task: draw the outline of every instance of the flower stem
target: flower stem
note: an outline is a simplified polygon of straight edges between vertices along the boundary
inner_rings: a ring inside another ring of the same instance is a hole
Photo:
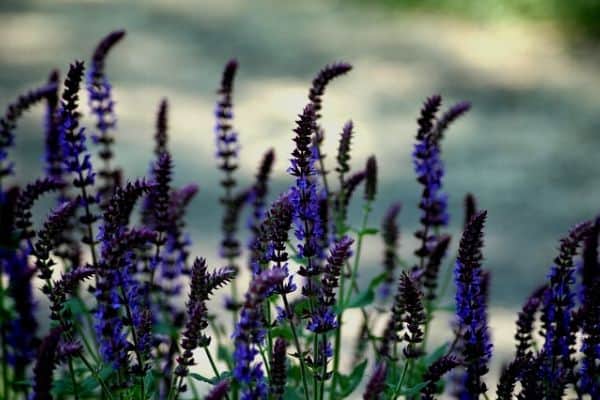
[[[304,389],[304,396],[306,400],[310,400],[307,381],[306,374],[306,369],[305,364],[304,357],[298,337],[295,325],[293,321],[293,317],[289,303],[287,297],[284,292],[281,296],[283,300],[286,314],[289,322],[293,337],[296,350],[300,364],[301,371],[301,375]]]

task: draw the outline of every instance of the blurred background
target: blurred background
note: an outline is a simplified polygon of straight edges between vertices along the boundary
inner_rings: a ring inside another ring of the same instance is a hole
[[[476,194],[480,206],[489,211],[485,253],[486,267],[492,270],[491,315],[500,354],[510,351],[516,309],[545,276],[554,256],[557,240],[573,224],[599,212],[600,86],[600,2],[591,0],[475,0],[279,1],[253,0],[123,1],[0,1],[0,103],[4,107],[21,91],[43,83],[52,67],[65,72],[70,60],[89,58],[97,41],[111,30],[125,27],[128,37],[112,51],[106,70],[113,85],[119,123],[115,156],[130,178],[146,174],[152,154],[155,112],[161,97],[169,98],[171,147],[176,163],[175,184],[197,182],[202,190],[190,210],[189,225],[196,255],[206,256],[213,265],[219,265],[217,249],[220,221],[218,176],[214,166],[213,105],[222,67],[231,56],[239,59],[240,66],[235,95],[236,124],[242,146],[239,175],[240,183],[250,183],[263,152],[272,145],[277,152],[272,199],[292,182],[286,172],[295,117],[304,106],[311,78],[326,63],[344,59],[356,67],[349,75],[333,82],[326,93],[323,113],[329,166],[332,170],[338,134],[345,121],[352,118],[356,127],[352,165],[360,169],[369,154],[377,154],[381,172],[378,205],[371,221],[376,227],[389,202],[402,200],[402,255],[411,261],[418,214],[416,207],[419,191],[412,172],[411,153],[420,103],[430,94],[441,93],[447,105],[462,99],[473,102],[473,110],[451,128],[443,147],[447,172],[445,187],[450,196],[455,249],[463,222],[462,201],[467,191]],[[36,108],[20,125],[14,157],[20,182],[40,175],[43,146],[40,108]],[[380,270],[381,245],[375,238],[367,242],[363,274],[364,282]]]

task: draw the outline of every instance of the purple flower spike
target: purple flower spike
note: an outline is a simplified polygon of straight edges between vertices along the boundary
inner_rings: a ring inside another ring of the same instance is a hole
[[[264,270],[253,277],[247,292],[240,314],[240,318],[233,335],[235,349],[233,354],[234,362],[233,376],[242,387],[242,399],[267,399],[268,390],[266,381],[260,363],[254,363],[255,358],[259,352],[257,347],[263,343],[265,336],[265,328],[263,324],[263,303],[272,292],[272,288],[282,285],[287,273],[284,269],[278,268]]]
[[[352,65],[345,62],[335,62],[337,63],[328,64],[320,70],[314,79],[308,97],[313,105],[316,117],[316,119],[320,119],[319,113],[322,107],[322,97],[328,84],[334,79],[347,73],[352,69]]]
[[[125,35],[125,30],[118,30],[110,33],[99,42],[93,54],[87,78],[87,89],[89,97],[89,105],[96,120],[97,133],[94,137],[95,142],[101,146],[98,154],[103,163],[99,173],[102,182],[99,192],[102,204],[110,197],[115,186],[120,183],[121,171],[111,166],[113,155],[112,147],[115,139],[111,133],[116,127],[117,120],[114,110],[114,101],[111,94],[112,88],[105,72],[105,65],[108,54],[115,45],[122,40]]]
[[[28,92],[18,97],[16,101],[10,104],[7,108],[4,114],[0,119],[0,180],[4,177],[13,174],[13,163],[8,161],[8,148],[14,146],[14,132],[17,127],[17,122],[24,112],[28,110],[33,105],[45,98],[51,97],[55,95],[57,88],[56,82],[51,82],[46,85]]]
[[[477,399],[479,395],[487,392],[487,386],[481,379],[488,371],[488,363],[491,356],[491,350],[492,346],[489,335],[489,329],[487,325],[486,297],[481,266],[483,256],[481,250],[483,246],[483,229],[487,214],[486,210],[475,214],[463,234],[460,244],[458,256],[454,273],[457,290],[456,295],[456,310],[461,338],[463,360],[466,370],[462,384],[463,391],[461,395],[466,399]]]

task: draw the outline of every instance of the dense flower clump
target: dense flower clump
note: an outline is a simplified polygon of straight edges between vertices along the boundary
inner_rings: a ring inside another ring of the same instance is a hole
[[[452,261],[449,198],[444,188],[443,140],[451,125],[471,108],[468,102],[460,102],[443,111],[441,95],[427,97],[417,119],[412,161],[420,191],[416,247],[405,259],[400,244],[401,211],[410,209],[397,201],[387,206],[379,229],[370,225],[370,213],[378,208],[382,165],[373,154],[361,161],[353,158],[353,139],[361,131],[352,120],[340,127],[335,165],[328,168],[322,147],[328,137],[320,122],[327,86],[353,68],[346,61],[329,64],[317,72],[290,138],[288,187],[277,194],[271,180],[278,158],[287,159],[269,148],[261,158],[252,183],[237,175],[244,136],[234,130],[234,80],[240,65],[234,58],[225,64],[217,92],[214,133],[216,162],[220,175],[221,233],[218,250],[204,257],[192,257],[193,243],[186,214],[199,190],[196,182],[177,187],[175,176],[176,151],[169,148],[169,100],[159,99],[152,160],[147,176],[128,179],[116,163],[117,121],[113,91],[106,71],[111,50],[126,36],[122,29],[100,40],[88,64],[78,60],[68,66],[61,86],[59,70],[51,71],[46,83],[10,102],[0,121],[0,399],[100,399],[315,400],[357,398],[375,400],[455,398],[479,400],[493,397],[488,371],[493,351],[488,311],[490,273],[484,262],[484,231],[487,215],[471,193],[464,197],[463,227],[456,257]],[[600,222],[599,218],[575,225],[561,241],[546,281],[526,299],[516,318],[515,353],[502,370],[495,393],[498,399],[600,399]],[[45,106],[43,176],[29,183],[18,181],[21,166],[10,157],[21,115],[41,101]],[[435,349],[428,342],[434,317],[450,310],[452,314],[447,341]],[[383,247],[380,274],[363,268],[362,254],[379,236]],[[86,128],[79,96],[84,79],[94,125]],[[363,204],[359,226],[349,215],[355,201]],[[446,283],[453,277],[456,291],[449,305]],[[50,209],[38,224],[37,213],[44,205]],[[220,257],[223,267],[211,267],[210,257]],[[227,285],[230,292],[218,303],[219,290]],[[355,344],[345,341],[357,327]],[[247,239],[241,228],[244,217],[248,231]]]

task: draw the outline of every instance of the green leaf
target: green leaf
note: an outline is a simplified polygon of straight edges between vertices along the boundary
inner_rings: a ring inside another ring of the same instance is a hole
[[[343,398],[349,396],[359,385],[363,378],[366,369],[367,363],[367,359],[356,366],[350,374],[351,375],[338,374],[338,380],[340,384],[341,392],[338,392],[338,396]]]
[[[272,328],[270,330],[273,337],[280,337],[285,339],[289,341],[293,340],[293,334],[291,329],[288,324],[284,325],[279,325]]]
[[[151,370],[147,372],[144,378],[145,396],[145,398],[153,398],[156,389],[155,385],[156,379],[155,372]]]
[[[429,381],[425,381],[417,384],[411,387],[401,390],[399,394],[404,396],[411,397],[417,394],[425,387],[429,384]]]
[[[194,379],[198,381],[211,384],[211,385],[214,384],[214,378],[208,378],[200,374],[196,373],[190,373],[189,376]]]

